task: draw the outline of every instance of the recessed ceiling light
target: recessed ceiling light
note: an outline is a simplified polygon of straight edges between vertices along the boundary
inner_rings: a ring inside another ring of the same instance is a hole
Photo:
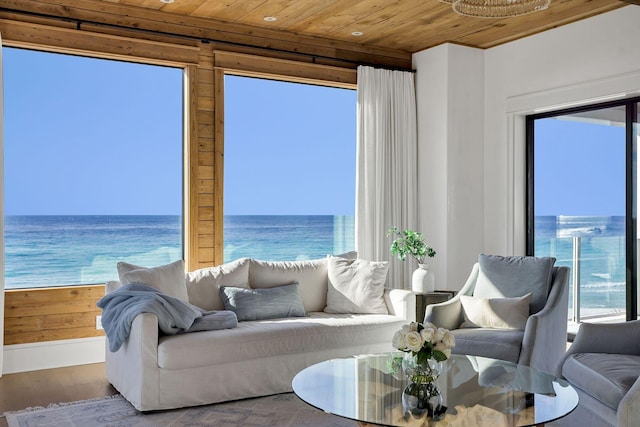
[[[263,18],[265,20],[263,21],[272,22],[277,20],[277,18],[272,16],[271,16],[267,16]]]
[[[167,4],[175,3],[173,2],[176,0],[160,0],[160,2]]]
[[[355,31],[351,33],[353,36],[362,36],[364,33],[360,31]]]

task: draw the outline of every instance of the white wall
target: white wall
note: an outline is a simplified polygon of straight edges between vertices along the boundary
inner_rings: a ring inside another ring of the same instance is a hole
[[[43,342],[11,345],[4,346],[4,360],[3,373],[5,374],[78,365],[105,362],[106,338],[102,337],[97,337]]]
[[[487,50],[485,54],[485,198],[485,251],[492,253],[524,254],[525,233],[524,126],[524,116],[541,109],[554,109],[567,104],[575,105],[593,103],[615,94],[636,94],[640,86],[640,6],[629,6],[608,13]]]
[[[459,46],[443,45],[415,54],[418,115],[419,185],[419,213],[421,230],[433,238],[433,246],[440,252],[433,262],[437,288],[460,289],[478,253],[509,254],[524,254],[525,231],[524,116],[540,109],[575,104],[593,103],[611,96],[638,95],[640,87],[640,6],[631,6],[483,51]]]
[[[437,289],[459,289],[466,279],[483,245],[483,149],[482,142],[484,112],[484,54],[482,50],[447,44],[414,55],[413,64],[416,69],[417,112],[418,118],[418,196],[419,228],[437,252],[436,257],[429,262],[435,273]]]

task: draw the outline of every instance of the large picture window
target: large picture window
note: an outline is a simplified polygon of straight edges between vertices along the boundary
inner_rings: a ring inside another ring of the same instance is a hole
[[[224,260],[228,261],[242,257],[272,260],[312,259],[354,250],[354,234],[356,143],[356,90],[229,75],[225,75],[224,180]]]
[[[3,48],[5,120],[5,281],[7,289],[69,285],[96,284],[116,278],[116,263],[121,260],[144,266],[163,264],[183,258],[182,182],[183,170],[183,69],[12,48]]]

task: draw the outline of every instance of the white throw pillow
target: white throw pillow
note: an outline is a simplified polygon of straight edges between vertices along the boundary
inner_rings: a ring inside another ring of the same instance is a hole
[[[462,305],[464,314],[464,322],[460,328],[474,328],[478,327],[487,328],[520,330],[524,330],[529,314],[529,306],[532,295],[533,294],[529,293],[521,297],[509,298],[478,298],[465,295],[460,295],[460,301]]]
[[[256,289],[280,286],[284,283],[299,283],[299,290],[306,312],[319,312],[325,308],[328,282],[328,260],[332,255],[321,259],[289,261],[266,261],[253,259],[250,261],[249,280],[250,287]],[[357,252],[353,251],[335,256],[342,258],[357,259]]]
[[[252,259],[250,262],[249,275],[249,281],[251,288],[256,289],[268,288],[280,286],[287,283],[299,283],[299,291],[306,311],[313,312],[322,311],[326,304],[325,300],[327,292],[327,259],[296,261],[265,261]]]
[[[214,267],[203,268],[186,274],[186,285],[190,303],[206,310],[223,310],[224,306],[220,295],[219,288],[223,286],[245,288],[249,288],[249,272],[250,260],[247,258],[242,258]]]
[[[327,305],[324,311],[328,313],[383,314],[389,314],[384,299],[384,290],[388,269],[388,262],[373,262],[359,259],[353,260],[336,257],[329,257],[328,262],[328,282]]]
[[[107,281],[105,284],[105,294],[111,293],[112,292],[118,289],[121,285],[122,284],[118,281]]]
[[[170,264],[149,268],[138,266],[124,262],[117,262],[117,268],[120,280],[123,285],[131,283],[141,283],[154,288],[167,295],[178,298],[188,303],[188,298],[185,280],[184,260],[180,260]]]

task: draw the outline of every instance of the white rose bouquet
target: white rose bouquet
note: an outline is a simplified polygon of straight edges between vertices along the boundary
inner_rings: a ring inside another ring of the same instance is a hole
[[[443,404],[442,394],[436,382],[441,370],[440,363],[451,357],[451,350],[455,345],[455,338],[449,330],[437,327],[429,322],[423,324],[415,322],[411,322],[395,333],[392,339],[392,345],[397,349],[406,353],[402,363],[403,370],[410,381],[403,392],[402,400],[405,410],[415,416],[421,416],[425,414],[433,420],[439,420],[444,417],[447,409]]]
[[[455,345],[455,338],[448,329],[438,328],[430,322],[423,324],[415,322],[411,322],[395,333],[392,339],[392,343],[393,347],[401,351],[413,354],[417,358],[416,362],[419,364],[427,364],[429,359],[433,359],[438,362],[444,361],[451,356],[451,350]]]

